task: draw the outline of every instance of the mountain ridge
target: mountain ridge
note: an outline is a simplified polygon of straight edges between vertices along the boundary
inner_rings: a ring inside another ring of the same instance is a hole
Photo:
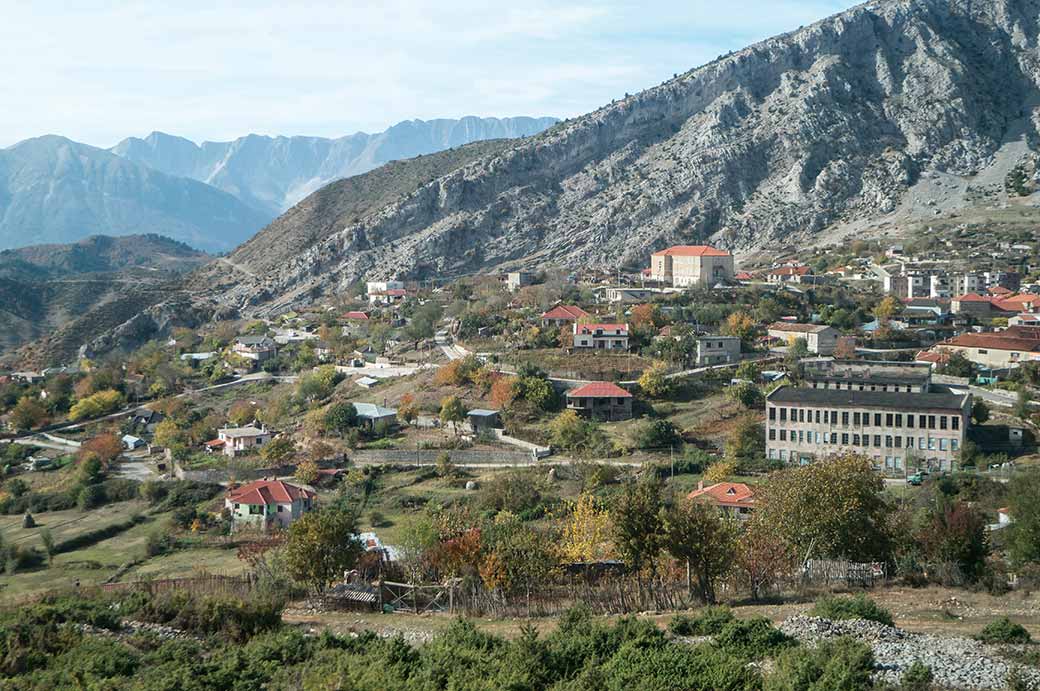
[[[517,138],[535,134],[558,121],[550,117],[482,118],[468,116],[458,119],[408,120],[398,123],[379,133],[360,132],[336,138],[249,134],[230,141],[195,143],[185,138],[156,131],[143,138],[129,137],[109,149],[113,153],[163,172],[204,182],[235,196],[245,203],[274,217],[285,211],[311,193],[331,182],[367,172],[393,160],[409,158],[488,139]]]
[[[808,243],[933,214],[914,201],[922,180],[943,175],[964,190],[976,176],[997,177],[1017,159],[1003,157],[1009,132],[1022,128],[1020,158],[1036,154],[1040,65],[1037,55],[1039,3],[1034,0],[992,0],[948,3],[938,0],[886,0],[864,4],[722,57],[648,89],[449,171],[400,198],[291,254],[281,253],[274,236],[261,253],[254,238],[249,251],[268,255],[265,264],[282,267],[256,279],[243,272],[215,300],[257,313],[281,309],[298,296],[331,294],[364,277],[418,278],[546,263],[638,266],[650,250],[673,243],[712,242],[744,254],[775,244]],[[280,239],[306,233],[314,218],[281,227]],[[249,261],[240,247],[229,259],[249,270]],[[971,204],[966,193],[950,209]]]

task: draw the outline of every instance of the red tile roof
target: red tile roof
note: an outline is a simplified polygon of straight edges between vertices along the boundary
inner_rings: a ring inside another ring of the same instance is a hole
[[[589,316],[589,314],[579,307],[571,305],[560,305],[542,314],[542,319],[575,320]]]
[[[217,440],[213,440],[205,442],[205,446],[209,448],[220,448],[226,446],[226,441],[218,439]]]
[[[653,253],[654,256],[730,256],[730,252],[703,245],[696,245],[692,246],[684,245],[675,246]]]
[[[992,302],[992,298],[973,293],[970,293],[955,297],[952,300],[960,302]]]
[[[924,362],[936,364],[943,364],[949,360],[949,352],[919,351],[915,357],[915,362]]]
[[[806,266],[786,266],[770,270],[767,274],[775,276],[785,276],[792,275],[803,276],[811,273],[810,267]]]
[[[998,285],[989,289],[988,292],[993,295],[1010,295],[1014,292],[1003,286]]]
[[[267,505],[279,503],[290,503],[299,499],[313,499],[317,494],[300,486],[277,480],[257,480],[241,487],[227,491],[227,497],[230,502],[251,505]]]
[[[722,482],[706,487],[702,487],[688,494],[688,499],[696,499],[701,498],[710,499],[717,504],[725,506],[738,506],[753,507],[755,502],[754,493],[748,485],[742,483]]]
[[[593,382],[571,390],[566,393],[568,398],[586,398],[590,397],[599,398],[631,398],[632,394],[626,390],[612,383],[611,382]]]
[[[365,312],[361,311],[349,311],[343,316],[347,319],[356,320],[368,320],[369,316]]]
[[[753,280],[754,276],[748,272],[739,272],[733,277],[737,280]]]
[[[938,346],[949,346],[1025,352],[1040,352],[1040,341],[1037,337],[1017,336],[1013,335],[1009,336],[1002,333],[967,333],[939,343]]]

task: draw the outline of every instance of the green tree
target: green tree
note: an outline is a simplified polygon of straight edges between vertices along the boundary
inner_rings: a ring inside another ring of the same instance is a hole
[[[885,500],[883,480],[873,469],[869,459],[851,453],[776,472],[760,488],[756,501],[755,519],[772,528],[796,551],[800,558],[810,557],[845,558],[855,561],[885,560],[890,556],[892,539],[888,517],[890,509]]]
[[[613,540],[619,556],[629,569],[636,574],[641,593],[644,585],[644,574],[649,575],[651,582],[656,580],[659,556],[664,545],[665,536],[662,523],[661,512],[663,505],[660,479],[655,475],[642,478],[638,482],[626,484],[611,513],[613,521]]]
[[[356,518],[352,513],[334,508],[325,508],[308,512],[290,524],[284,549],[284,561],[288,574],[294,580],[309,587],[316,593],[321,594],[331,582],[342,576],[343,572],[353,568],[364,549],[355,537],[357,530]]]
[[[350,430],[358,426],[358,416],[353,403],[347,402],[337,402],[329,406],[324,415],[324,425],[326,430],[333,432],[342,436]]]
[[[1013,521],[1007,529],[1009,555],[1014,565],[1019,566],[1031,563],[1040,563],[1040,501],[1036,501],[1040,494],[1040,471],[1029,470],[1014,475],[1008,484],[1009,495],[1008,508]]]
[[[290,460],[295,453],[296,449],[296,445],[292,438],[287,435],[280,435],[267,444],[261,447],[260,455],[266,462],[280,465],[285,463]]]
[[[48,558],[48,563],[52,563],[54,555],[56,554],[56,547],[54,538],[51,532],[48,528],[43,528],[40,532],[40,537],[46,554]]]
[[[946,375],[971,379],[974,376],[975,366],[962,352],[957,351],[949,355],[948,359],[939,368],[939,372]]]
[[[106,388],[80,400],[71,407],[68,417],[73,421],[99,417],[116,411],[123,403],[123,395],[118,391]]]
[[[655,398],[663,398],[669,395],[672,389],[672,382],[667,376],[667,364],[658,361],[654,363],[643,372],[638,381],[640,389],[648,396]]]
[[[1031,417],[1032,411],[1031,404],[1032,400],[1028,389],[1024,384],[1020,384],[1017,391],[1016,402],[1013,408],[1013,415],[1023,420],[1027,420]]]
[[[990,410],[988,405],[981,398],[977,398],[973,403],[971,411],[971,417],[975,425],[982,425],[990,419]]]
[[[725,443],[725,457],[739,466],[754,466],[760,463],[765,455],[765,446],[763,428],[754,414],[747,414],[739,418],[727,437]]]
[[[451,425],[457,435],[459,432],[459,426],[466,418],[466,409],[461,400],[455,396],[446,396],[441,402],[439,417],[443,423]]]
[[[590,452],[598,443],[598,428],[594,423],[584,419],[575,410],[565,410],[558,415],[549,423],[550,442],[553,446],[566,451],[580,454]]]
[[[47,412],[45,408],[36,398],[29,396],[22,396],[18,401],[11,413],[10,422],[16,430],[28,431],[40,425],[46,420]]]
[[[644,421],[634,429],[634,442],[640,449],[663,449],[676,446],[682,443],[680,432],[671,421],[660,419]]]
[[[751,382],[746,381],[735,384],[729,387],[727,391],[729,397],[738,403],[746,410],[762,408],[764,404],[764,396],[759,386]]]
[[[688,499],[677,503],[663,512],[664,547],[675,558],[685,562],[687,571],[687,589],[693,594],[693,580],[697,582],[697,592],[702,602],[713,605],[716,601],[716,584],[730,572],[736,553],[737,526],[729,519],[724,518],[716,507]]]

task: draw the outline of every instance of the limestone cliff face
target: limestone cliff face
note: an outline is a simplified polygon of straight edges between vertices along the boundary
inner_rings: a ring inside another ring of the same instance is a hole
[[[228,258],[238,269],[215,297],[246,312],[265,312],[306,296],[332,293],[363,277],[452,275],[505,265],[642,263],[648,251],[671,243],[709,241],[739,251],[816,239],[846,223],[883,218],[905,206],[909,190],[924,172],[937,171],[965,177],[987,169],[1012,133],[1035,149],[1038,115],[1033,109],[1040,84],[1039,0],[889,0],[861,5],[813,25],[754,45],[662,84],[447,171],[365,215],[315,234],[313,228],[331,220],[317,212],[284,218]],[[263,272],[250,269],[263,256]]]

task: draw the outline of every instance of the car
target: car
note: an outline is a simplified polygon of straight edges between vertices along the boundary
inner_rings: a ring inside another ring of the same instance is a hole
[[[919,486],[924,482],[924,478],[923,474],[919,472],[914,474],[907,477],[907,483],[913,486]]]

